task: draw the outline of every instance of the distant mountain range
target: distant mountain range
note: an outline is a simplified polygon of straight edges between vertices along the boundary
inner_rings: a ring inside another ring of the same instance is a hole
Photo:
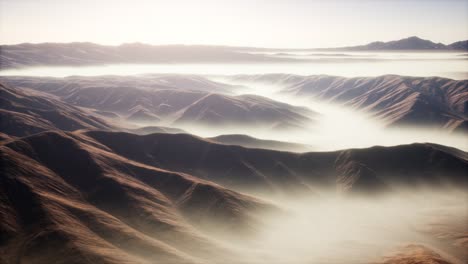
[[[459,50],[468,51],[468,40],[460,41],[447,45],[441,43],[437,43],[414,36],[398,40],[386,42],[378,41],[369,43],[365,45],[353,46],[334,48],[326,48],[320,50],[335,50],[364,51],[387,50],[427,50],[440,51]]]
[[[243,62],[272,62],[291,61],[294,59],[278,58],[271,57],[261,54],[252,54],[248,52],[239,52],[242,48],[218,46],[188,45],[151,45],[139,43],[124,44],[117,46],[108,46],[85,42],[77,42],[75,43],[51,43],[7,45],[0,46],[0,68],[15,68],[27,66],[52,65],[52,66],[63,65],[68,65],[72,66],[81,65],[93,65],[119,63],[192,63],[196,62],[200,63]]]
[[[257,51],[267,52],[336,50],[349,51],[409,50],[444,51],[468,51],[468,40],[460,41],[447,45],[426,40],[416,37],[411,37],[388,42],[373,42],[366,45],[347,47],[315,49],[292,49],[270,48],[242,47],[198,45],[151,45],[139,43],[132,43],[115,46],[109,46],[86,42],[64,43],[46,43],[34,44],[26,43],[14,45],[0,45],[0,69],[30,66],[50,65],[54,66],[63,65],[90,65],[122,63],[227,63],[296,62],[304,61],[304,59],[292,58],[255,53]]]

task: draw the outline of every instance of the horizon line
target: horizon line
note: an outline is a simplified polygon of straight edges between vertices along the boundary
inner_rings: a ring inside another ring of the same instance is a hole
[[[49,42],[24,42],[9,44],[0,43],[0,46],[32,45],[49,44],[93,44],[103,46],[110,46],[117,47],[125,45],[132,45],[139,44],[137,45],[156,46],[199,46],[214,47],[237,48],[244,48],[267,49],[297,50],[308,50],[329,49],[333,49],[363,46],[373,43],[377,42],[381,42],[385,43],[393,41],[398,41],[411,38],[416,38],[432,42],[436,44],[450,45],[451,44],[462,41],[468,41],[468,39],[461,39],[461,40],[449,43],[437,42],[428,39],[424,39],[417,36],[410,36],[403,38],[394,40],[386,41],[382,41],[378,40],[362,44],[347,46],[321,47],[295,48],[291,47],[287,48],[283,47],[267,47],[238,45],[220,44],[189,44],[177,43],[157,44],[145,42],[136,41],[132,42],[122,42],[118,44],[106,44],[97,42],[87,41],[80,41],[58,42],[53,41]]]

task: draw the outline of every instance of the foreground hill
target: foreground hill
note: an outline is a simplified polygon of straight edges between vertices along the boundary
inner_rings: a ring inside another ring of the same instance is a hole
[[[262,190],[275,193],[310,192],[320,187],[337,188],[345,192],[352,191],[376,192],[399,187],[433,186],[438,188],[449,186],[467,187],[468,179],[466,172],[468,168],[468,154],[456,149],[430,144],[416,144],[391,147],[375,147],[367,149],[355,149],[331,152],[312,152],[303,154],[257,149],[252,149],[229,145],[219,144],[186,134],[154,134],[141,136],[125,133],[116,133],[89,131],[86,135],[101,143],[119,155],[136,161],[166,169],[185,172],[236,189],[256,191]]]
[[[19,139],[5,139],[0,146],[1,167],[0,188],[0,262],[5,263],[197,263],[222,259],[233,254],[205,233],[231,234],[234,225],[236,234],[254,230],[256,221],[254,215],[264,210],[273,210],[272,206],[251,197],[228,190],[217,185],[186,174],[172,172],[148,165],[117,155],[104,145],[81,133],[47,132]]]
[[[436,127],[451,130],[468,131],[468,80],[454,80],[437,77],[409,77],[393,75],[388,75],[376,77],[361,77],[349,78],[323,75],[311,76],[304,76],[280,74],[267,74],[265,75],[246,75],[234,76],[233,80],[239,82],[249,81],[247,82],[275,85],[282,87],[282,93],[300,98],[308,98],[340,104],[356,109],[368,111],[391,126],[407,125]]]
[[[255,194],[283,194],[289,197],[306,194],[317,197],[317,191],[337,190],[342,193],[365,194],[381,194],[407,188],[413,191],[422,186],[442,190],[447,186],[465,190],[468,186],[468,154],[455,149],[431,144],[417,144],[393,147],[379,147],[329,152],[294,153],[241,147],[221,144],[186,134],[152,134],[144,136],[120,132],[90,131],[81,130],[73,132],[45,132],[17,139],[2,133],[0,144],[0,262],[5,263],[215,263],[235,260],[247,253],[238,251],[218,239],[246,241],[261,228],[265,214],[279,211],[274,206],[258,199],[226,188],[231,187]],[[461,245],[465,244],[456,231],[453,239]],[[439,233],[443,240],[446,231]],[[406,255],[405,259],[418,259]]]

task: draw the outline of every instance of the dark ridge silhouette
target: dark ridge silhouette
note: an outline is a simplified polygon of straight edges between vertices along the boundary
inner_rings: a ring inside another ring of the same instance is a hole
[[[271,140],[265,140],[252,137],[247,135],[235,134],[229,135],[222,135],[215,137],[207,138],[208,140],[228,145],[236,145],[245,147],[250,148],[257,148],[275,150],[285,151],[300,152],[305,152],[311,149],[306,145],[294,143],[286,142]]]
[[[20,263],[151,263],[155,260],[162,263],[194,263],[228,256],[232,253],[218,244],[200,230],[210,229],[234,235],[253,230],[257,224],[255,213],[276,209],[272,206],[255,198],[234,192],[217,185],[186,174],[172,172],[129,160],[112,152],[108,148],[82,133],[45,132],[28,137],[8,141],[0,146],[1,165],[0,190],[0,214],[2,218],[0,225],[0,251],[5,261],[15,260]]]
[[[422,186],[434,187],[453,186],[466,188],[468,183],[468,158],[465,152],[455,149],[432,144],[416,144],[391,147],[378,147],[330,152],[322,152],[296,153],[257,149],[252,149],[236,146],[217,144],[211,141],[185,134],[154,134],[141,136],[125,133],[115,133],[91,131],[85,133],[118,154],[133,160],[165,169],[185,172],[220,184],[227,187],[244,190],[263,190],[279,194],[292,193],[297,191],[310,192],[319,187],[337,188],[346,192],[358,192],[366,190],[387,189],[397,186],[406,188]]]
[[[393,75],[387,75],[376,77],[361,77],[349,78],[323,75],[311,76],[304,76],[281,74],[268,74],[264,75],[245,75],[233,76],[234,80],[267,83],[284,86],[283,93],[301,98],[310,98],[337,103],[356,109],[370,111],[377,117],[391,126],[409,125],[418,126],[425,126],[441,128],[451,131],[467,131],[468,125],[468,80],[454,80],[437,77],[409,77]]]
[[[47,130],[55,129],[71,131],[79,129],[111,129],[112,126],[82,110],[68,104],[64,103],[50,95],[39,92],[26,89],[19,89],[13,88],[0,84],[0,131],[13,136],[21,136],[28,135]]]

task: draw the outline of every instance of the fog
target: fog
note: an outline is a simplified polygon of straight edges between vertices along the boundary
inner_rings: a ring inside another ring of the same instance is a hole
[[[216,75],[254,74],[275,73],[284,73],[304,75],[312,75],[325,74],[349,77],[366,76],[375,76],[387,74],[418,76],[438,76],[456,79],[464,79],[468,78],[467,70],[468,66],[468,61],[462,52],[317,52],[306,52],[286,53],[298,60],[294,62],[275,62],[265,63],[261,62],[243,63],[193,63],[187,64],[179,63],[157,64],[116,64],[89,66],[60,66],[54,67],[47,66],[0,70],[0,75],[41,76],[62,77],[75,75],[86,76],[109,75],[128,75],[150,73],[167,73]],[[274,57],[280,57],[285,55],[274,55],[282,52],[278,51],[269,56]]]
[[[445,131],[441,129],[432,129],[425,127],[408,127],[388,128],[384,122],[374,117],[372,113],[351,109],[344,106],[318,100],[288,96],[280,92],[284,87],[275,84],[240,82],[232,82],[230,77],[221,76],[211,77],[212,80],[240,86],[235,92],[239,95],[244,94],[257,94],[281,102],[293,105],[306,107],[318,113],[317,115],[309,116],[312,121],[300,128],[284,130],[265,127],[258,127],[237,125],[216,127],[195,125],[179,125],[178,127],[190,133],[205,137],[212,137],[224,134],[246,134],[261,139],[283,141],[302,144],[310,146],[310,151],[327,151],[351,148],[363,148],[375,146],[391,146],[416,143],[434,143],[449,146],[468,151],[468,141],[465,134]]]
[[[303,106],[318,113],[318,115],[308,116],[312,121],[297,129],[281,130],[263,126],[225,125],[216,127],[196,125],[175,125],[168,121],[160,123],[136,123],[142,126],[173,126],[203,137],[212,137],[225,134],[245,134],[262,139],[283,141],[308,145],[311,151],[324,151],[351,148],[364,148],[377,145],[386,146],[429,142],[454,147],[468,151],[468,142],[466,135],[434,129],[409,127],[388,128],[383,120],[378,120],[370,113],[350,109],[343,106],[309,98],[290,97],[280,92],[284,87],[270,83],[253,83],[233,81],[229,76],[241,74],[286,73],[305,75],[320,74],[355,77],[360,76],[373,76],[385,74],[397,74],[411,76],[431,76],[435,75],[457,79],[467,78],[468,61],[465,57],[466,53],[453,52],[295,52],[287,51],[290,55],[312,57],[318,60],[299,63],[261,63],[239,64],[234,63],[222,64],[147,64],[129,65],[123,64],[75,67],[40,67],[0,70],[0,75],[52,76],[59,77],[74,75],[92,76],[99,75],[129,75],[147,73],[201,74],[212,80],[239,86],[231,92],[238,95],[245,94],[259,95],[296,106]],[[279,51],[269,54],[273,56],[285,56]]]
[[[406,245],[422,245],[454,263],[462,263],[467,257],[463,247],[457,246],[457,240],[468,231],[467,194],[453,189],[445,192],[435,192],[428,189],[408,192],[400,192],[378,197],[359,197],[329,193],[293,199],[269,200],[284,210],[280,214],[261,215],[261,224],[254,233],[244,239],[236,240],[225,238],[224,244],[240,253],[235,262],[227,258],[226,263],[292,263],[296,264],[309,263],[378,263],[384,256],[388,256]]]

